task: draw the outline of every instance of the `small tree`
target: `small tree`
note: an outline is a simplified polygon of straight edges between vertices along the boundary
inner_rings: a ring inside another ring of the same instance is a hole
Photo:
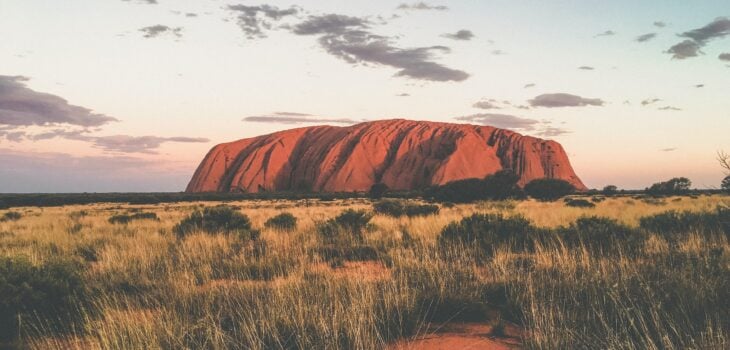
[[[376,183],[371,186],[371,187],[368,194],[371,199],[379,199],[383,197],[383,195],[389,191],[389,187],[383,183]]]
[[[683,194],[690,190],[691,182],[688,178],[684,177],[679,177],[677,178],[673,178],[667,181],[653,184],[651,187],[647,188],[647,193],[654,195],[668,195]]]
[[[541,179],[537,179],[530,182],[524,188],[525,192],[531,197],[541,201],[554,201],[572,193],[575,192],[574,186],[565,180],[548,178],[543,178]]]
[[[608,185],[603,188],[602,193],[605,195],[611,195],[616,194],[618,190],[617,186],[613,185]]]
[[[519,177],[510,170],[506,170],[502,170],[487,176],[483,179],[473,178],[453,181],[443,185],[430,188],[427,192],[427,196],[441,202],[466,203],[482,200],[502,200],[510,198],[521,198],[524,194],[517,184]]]
[[[506,244],[511,242],[515,243],[516,247],[526,247],[532,239],[536,237],[538,229],[532,225],[529,220],[519,215],[510,217],[506,217],[501,214],[473,214],[472,216],[463,218],[459,221],[452,222],[442,229],[438,241],[442,246],[459,242],[464,243],[469,245],[476,244],[485,250],[490,251],[497,246]]]
[[[722,151],[718,151],[718,160],[721,166],[726,170],[725,172],[726,176],[721,183],[721,188],[726,192],[730,192],[730,155]]]
[[[283,231],[290,231],[295,229],[297,225],[297,219],[293,214],[284,212],[273,217],[267,220],[264,224],[265,227]]]
[[[358,210],[348,209],[340,213],[337,217],[317,224],[316,228],[318,232],[322,237],[326,243],[362,242],[364,238],[363,233],[366,230],[373,215],[365,210]]]
[[[249,235],[252,240],[258,238],[258,232],[252,229],[250,220],[247,216],[228,206],[222,205],[220,206],[204,208],[202,211],[196,210],[173,227],[173,231],[181,238],[195,232],[205,232],[211,234],[228,234],[237,233],[240,235]]]
[[[493,174],[486,177],[483,181],[485,194],[487,199],[498,200],[503,200],[511,198],[524,196],[523,195],[522,191],[517,184],[520,178],[511,170],[507,169],[505,170],[501,170]]]
[[[723,151],[719,151],[718,154],[718,158],[717,158],[721,166],[726,170],[726,174],[730,177],[730,154],[728,154]]]

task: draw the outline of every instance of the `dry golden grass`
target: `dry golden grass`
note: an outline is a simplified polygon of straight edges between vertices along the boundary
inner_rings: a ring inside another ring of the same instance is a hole
[[[728,201],[726,196],[670,197],[658,205],[631,198],[610,198],[589,209],[567,207],[561,202],[546,203],[537,201],[481,203],[443,208],[437,216],[396,218],[376,215],[363,243],[376,248],[380,256],[374,261],[346,261],[343,267],[334,267],[316,252],[321,245],[315,224],[334,217],[347,208],[370,210],[368,199],[226,202],[248,216],[266,244],[266,253],[259,257],[251,246],[238,242],[235,237],[197,233],[178,240],[171,228],[198,207],[221,204],[212,202],[153,205],[100,204],[80,206],[12,209],[24,215],[19,221],[0,222],[0,257],[26,256],[36,266],[59,256],[84,262],[84,279],[91,290],[80,328],[60,330],[40,320],[28,322],[22,330],[24,346],[36,349],[319,348],[378,349],[399,340],[424,333],[430,319],[444,312],[456,320],[486,305],[525,328],[524,346],[532,348],[618,348],[641,349],[721,348],[728,345],[728,301],[711,299],[725,294],[715,288],[728,285],[730,247],[726,237],[692,233],[678,243],[654,234],[647,239],[640,254],[596,254],[588,249],[539,245],[528,253],[505,246],[486,256],[474,246],[440,247],[436,239],[447,224],[477,212],[499,212],[508,216],[522,215],[541,227],[558,227],[587,215],[610,217],[635,227],[641,217],[670,210],[708,211]],[[297,230],[288,233],[263,227],[265,220],[286,211],[298,218]],[[675,305],[651,304],[661,299],[652,288],[685,288],[702,283],[697,290],[670,291],[686,297]],[[160,220],[139,220],[124,224],[111,224],[108,217],[136,210],[156,213]],[[675,256],[690,257],[712,264],[678,265]],[[720,262],[707,260],[711,250],[720,249]],[[656,276],[680,276],[668,286]],[[707,313],[704,318],[697,315],[698,309]],[[518,261],[530,261],[526,268]]]

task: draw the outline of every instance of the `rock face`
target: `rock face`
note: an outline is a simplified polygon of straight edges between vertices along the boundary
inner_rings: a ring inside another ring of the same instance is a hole
[[[187,192],[246,192],[304,190],[331,192],[368,191],[373,184],[382,182],[391,189],[410,190],[467,178],[482,178],[502,169],[512,169],[520,178],[519,184],[523,185],[534,179],[547,177],[566,180],[580,190],[587,189],[573,170],[565,152],[559,143],[521,135],[512,131],[483,126],[402,120],[383,120],[358,124],[348,127],[318,126],[293,129],[217,145],[207,155],[197,169],[187,188]]]

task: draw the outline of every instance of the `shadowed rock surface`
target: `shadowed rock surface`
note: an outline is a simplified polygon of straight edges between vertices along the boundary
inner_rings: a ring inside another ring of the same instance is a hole
[[[381,182],[395,190],[411,190],[468,178],[482,178],[501,169],[512,169],[520,178],[519,184],[523,186],[531,180],[546,177],[566,180],[580,190],[587,189],[573,170],[562,146],[558,142],[521,135],[512,131],[485,126],[418,121],[396,119],[367,122],[347,127],[319,126],[293,129],[217,145],[205,157],[193,176],[187,188],[187,192],[247,192],[300,190],[334,192],[367,191],[373,184]]]

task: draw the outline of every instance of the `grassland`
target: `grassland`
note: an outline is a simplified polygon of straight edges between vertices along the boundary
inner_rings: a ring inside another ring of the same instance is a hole
[[[0,298],[15,293],[28,304],[17,310],[5,305],[5,321],[14,328],[5,338],[6,346],[39,349],[277,349],[376,349],[413,344],[445,324],[483,324],[494,339],[515,338],[520,347],[540,349],[724,349],[730,347],[730,247],[727,229],[692,224],[675,233],[639,230],[641,218],[673,210],[712,213],[730,204],[730,198],[716,195],[654,199],[616,197],[597,202],[595,208],[568,208],[563,202],[505,201],[441,207],[437,215],[410,217],[374,215],[360,240],[334,244],[323,239],[319,226],[347,209],[373,210],[369,199],[319,200],[258,200],[225,203],[249,217],[260,238],[243,240],[240,236],[197,232],[179,238],[172,228],[197,208],[221,204],[216,202],[149,205],[99,204],[43,208],[27,207],[1,211],[21,214],[0,222],[0,258],[8,269],[23,266],[27,269],[55,266],[75,277],[73,286],[61,284],[73,294],[57,298],[68,307],[56,309],[32,302],[16,289],[0,289]],[[550,240],[528,238],[530,244],[502,244],[486,247],[466,242],[444,242],[440,237],[445,226],[475,213],[500,213],[507,217],[523,216],[539,229],[551,232]],[[587,215],[611,218],[643,235],[639,243],[596,248],[589,241],[565,242],[559,229]],[[266,226],[264,222],[285,211],[297,217],[297,228],[288,231]],[[137,220],[109,222],[110,216],[142,214]],[[57,275],[38,272],[46,279]]]

